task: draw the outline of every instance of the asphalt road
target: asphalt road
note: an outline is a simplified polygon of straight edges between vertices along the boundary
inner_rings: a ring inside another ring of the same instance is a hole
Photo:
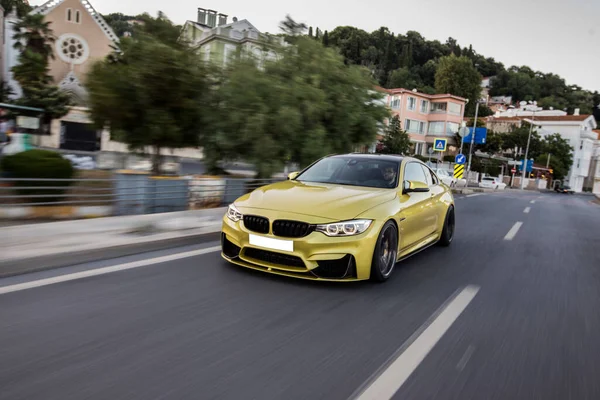
[[[225,264],[208,243],[204,254],[154,263],[156,257],[172,257],[201,247],[169,250],[0,280],[0,399],[54,400],[81,399],[347,399],[376,384],[387,385],[395,399],[578,399],[600,399],[600,237],[600,206],[589,203],[590,197],[550,194],[505,192],[457,198],[457,234],[451,248],[433,247],[398,265],[394,276],[387,283],[327,284],[275,277]],[[14,291],[15,285],[64,276],[142,260],[135,268]],[[464,287],[475,287],[479,290],[443,331],[440,324]]]

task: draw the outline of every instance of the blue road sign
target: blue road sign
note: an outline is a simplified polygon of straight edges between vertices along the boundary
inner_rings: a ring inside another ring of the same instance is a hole
[[[457,154],[455,158],[455,163],[461,165],[465,164],[466,160],[466,156],[463,154]]]
[[[481,127],[477,127],[475,131],[475,139],[474,143],[477,144],[484,144],[486,143],[487,133],[487,128]],[[463,137],[463,143],[471,143],[472,138],[473,128],[469,128],[469,134]]]
[[[442,138],[435,138],[434,143],[434,147],[433,147],[435,151],[439,151],[442,152],[446,151],[447,140]]]

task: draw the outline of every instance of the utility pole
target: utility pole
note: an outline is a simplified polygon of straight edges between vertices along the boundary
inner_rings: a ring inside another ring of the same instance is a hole
[[[477,101],[476,103],[475,120],[474,118],[473,129],[469,152],[469,156],[467,170],[467,187],[471,168],[472,155],[473,147],[475,139],[475,133],[477,125],[478,112],[479,106],[479,101]]]
[[[548,157],[546,167],[547,170],[549,167],[551,157],[551,153],[548,153]]]

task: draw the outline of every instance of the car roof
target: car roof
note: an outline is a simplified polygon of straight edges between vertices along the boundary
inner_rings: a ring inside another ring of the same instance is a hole
[[[369,160],[381,160],[388,161],[401,162],[405,159],[412,159],[409,157],[405,157],[400,155],[390,154],[381,154],[359,153],[347,153],[345,154],[339,154],[327,156],[333,158],[348,158],[348,157],[356,159]],[[418,161],[420,160],[414,159]]]

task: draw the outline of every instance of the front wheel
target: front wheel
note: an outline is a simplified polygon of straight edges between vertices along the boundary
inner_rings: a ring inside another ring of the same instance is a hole
[[[439,241],[439,245],[447,247],[452,243],[454,235],[455,227],[455,214],[454,207],[451,205],[447,212],[442,233]]]
[[[391,275],[394,269],[397,260],[398,238],[398,231],[395,224],[389,220],[383,227],[380,233],[375,246],[371,268],[371,279],[380,282],[386,281]]]

